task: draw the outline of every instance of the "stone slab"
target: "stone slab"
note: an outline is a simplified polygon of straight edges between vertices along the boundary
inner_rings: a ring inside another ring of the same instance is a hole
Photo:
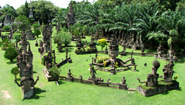
[[[164,85],[160,85],[155,87],[151,87],[150,89],[145,89],[140,86],[137,86],[137,90],[138,92],[146,97],[154,95],[165,92],[171,90],[180,88],[179,87],[179,82],[173,81],[172,82],[172,83]]]
[[[54,77],[53,77],[47,73],[47,72],[46,68],[43,68],[43,72],[45,76],[48,81],[54,81]]]

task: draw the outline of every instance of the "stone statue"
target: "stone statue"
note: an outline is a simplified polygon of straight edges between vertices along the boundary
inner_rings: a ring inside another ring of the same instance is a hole
[[[146,83],[146,86],[151,87],[153,87],[157,85],[158,83],[159,73],[158,75],[157,70],[160,66],[160,65],[159,61],[156,60],[153,62],[152,73],[148,74],[147,79],[147,81],[145,81],[141,82],[139,78],[137,78],[140,83]]]
[[[70,81],[74,81],[74,77],[72,75],[71,70],[70,68],[68,74],[67,72],[68,76],[67,79]]]
[[[91,65],[90,69],[90,73],[92,77],[92,80],[95,80],[96,78],[95,73],[96,75],[96,71],[95,71],[93,66]]]
[[[121,84],[126,84],[126,80],[124,75],[123,78],[120,83]]]
[[[18,83],[16,79],[15,78],[15,83],[20,87],[22,88],[23,97],[24,99],[27,98],[31,98],[34,94],[34,85],[36,85],[36,84],[39,79],[38,75],[37,77],[37,81],[36,79],[35,83],[33,78],[28,75],[30,75],[28,70],[25,68],[24,71],[24,75],[25,73],[24,77],[21,78],[21,80],[20,84]]]
[[[75,13],[73,13],[73,9],[72,2],[70,2],[69,7],[69,13],[67,15],[66,20],[68,28],[69,28],[69,26],[74,24],[75,22]]]
[[[52,66],[52,56],[50,51],[47,56],[44,56],[45,61],[45,65],[48,71]]]

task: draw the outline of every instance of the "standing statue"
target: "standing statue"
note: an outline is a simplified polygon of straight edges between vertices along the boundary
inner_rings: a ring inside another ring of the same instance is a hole
[[[21,78],[21,80],[20,84],[18,83],[16,79],[15,78],[15,83],[20,87],[22,88],[23,97],[24,99],[27,98],[31,98],[34,94],[34,85],[36,85],[36,84],[39,79],[38,75],[37,78],[37,79],[34,83],[34,80],[31,76],[30,78],[29,70],[25,68],[24,71],[24,77]]]

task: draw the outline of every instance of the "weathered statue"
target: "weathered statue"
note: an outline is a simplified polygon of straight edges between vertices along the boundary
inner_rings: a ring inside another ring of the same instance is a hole
[[[96,76],[96,71],[95,71],[93,66],[91,66],[90,71],[91,77],[92,75],[92,80],[95,80],[96,78],[95,74]]]
[[[163,73],[164,77],[163,76],[159,76],[164,79],[165,82],[171,82],[172,80],[173,72],[174,74],[173,67],[173,63],[169,63],[168,65],[166,64],[163,68],[164,75]]]
[[[120,83],[121,84],[126,84],[126,80],[124,75],[123,78]]]
[[[74,77],[72,75],[71,70],[70,68],[68,74],[67,72],[68,76],[67,79],[70,81],[74,81]]]
[[[148,74],[147,79],[147,81],[145,81],[141,82],[139,78],[137,78],[140,83],[146,83],[146,86],[151,87],[153,87],[157,85],[158,83],[159,73],[158,75],[157,70],[160,66],[160,65],[159,61],[156,60],[153,62],[152,73]]]
[[[38,75],[37,77],[37,81],[36,79],[35,83],[33,78],[28,75],[30,75],[28,70],[25,68],[24,71],[24,77],[21,78],[21,80],[20,84],[18,83],[16,79],[15,78],[15,83],[20,87],[22,88],[23,98],[31,98],[34,94],[34,86],[37,82],[39,79]]]

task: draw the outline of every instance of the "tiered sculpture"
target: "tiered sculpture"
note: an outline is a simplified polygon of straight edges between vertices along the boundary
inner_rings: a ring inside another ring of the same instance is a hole
[[[26,98],[31,98],[34,94],[34,86],[37,82],[39,79],[39,77],[37,77],[37,79],[34,83],[33,74],[33,67],[32,63],[33,59],[33,55],[31,50],[29,42],[28,44],[27,43],[27,42],[24,35],[25,35],[23,32],[22,41],[21,46],[22,44],[22,46],[18,52],[20,54],[17,57],[17,65],[19,69],[20,73],[20,77],[22,77],[21,80],[20,84],[18,83],[16,79],[15,78],[15,83],[22,88],[22,92],[24,100]],[[29,43],[29,46],[28,52],[27,50],[27,46]]]
[[[132,58],[132,53],[131,55],[131,59],[125,60],[127,61],[123,61],[120,59],[115,57],[117,57],[119,53],[119,47],[116,39],[114,34],[113,34],[111,39],[110,41],[108,53],[110,57],[110,59],[109,59],[104,63],[106,64],[102,63],[93,63],[92,61],[92,65],[96,65],[96,67],[100,67],[107,66],[111,65],[111,69],[107,71],[110,71],[112,75],[113,73],[114,75],[117,71],[115,69],[115,67],[116,69],[115,64],[118,64],[118,67],[127,67],[127,69],[122,69],[118,71],[122,71],[130,69],[129,65],[130,66],[135,66],[136,64],[132,62],[134,62],[134,58]],[[133,61],[129,64],[125,64],[130,61],[131,61]],[[106,71],[108,70],[103,70]]]
[[[40,48],[38,49],[41,55],[43,55],[43,54],[48,52],[52,50],[51,42],[52,28],[50,25],[46,25],[44,28],[42,33],[43,37],[43,42],[40,42]]]
[[[75,13],[73,13],[73,11],[72,0],[69,5],[69,13],[67,14],[66,19],[67,26],[69,29],[69,26],[74,24],[75,22]]]

